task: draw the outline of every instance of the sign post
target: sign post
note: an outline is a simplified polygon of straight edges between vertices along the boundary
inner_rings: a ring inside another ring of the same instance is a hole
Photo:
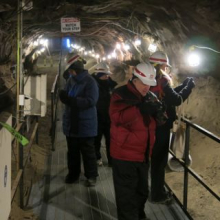
[[[79,32],[81,31],[80,20],[77,18],[61,18],[61,32],[64,33],[75,32]]]

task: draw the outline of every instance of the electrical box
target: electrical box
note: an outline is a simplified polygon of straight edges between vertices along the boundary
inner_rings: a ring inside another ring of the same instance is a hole
[[[24,115],[32,115],[44,117],[46,115],[47,105],[47,74],[40,74],[36,75],[24,76]]]
[[[11,148],[12,136],[10,132],[3,127],[1,125],[0,130],[0,196],[0,219],[3,220],[8,220],[9,215],[11,210]],[[12,118],[11,114],[2,112],[0,115],[0,120],[1,122],[9,124],[11,127],[12,123]]]

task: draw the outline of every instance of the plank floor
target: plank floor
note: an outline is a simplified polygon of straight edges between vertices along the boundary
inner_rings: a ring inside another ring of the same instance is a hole
[[[67,173],[67,169],[66,162],[67,164],[66,150],[67,150],[65,137],[62,132],[62,115],[63,107],[59,102],[58,107],[58,117],[56,133],[55,150],[51,154],[48,159],[45,175],[42,181],[32,187],[32,191],[30,197],[28,206],[33,208],[35,216],[40,216],[36,219],[45,220],[116,220],[117,218],[114,190],[112,176],[112,169],[107,166],[105,150],[102,147],[102,152],[104,164],[98,168],[99,175],[97,183],[95,187],[85,187],[85,177],[81,174],[79,182],[72,184],[65,184],[64,180]],[[147,202],[145,207],[146,215],[152,220],[188,220],[188,218],[175,201],[173,204],[168,206],[164,205],[157,205]]]

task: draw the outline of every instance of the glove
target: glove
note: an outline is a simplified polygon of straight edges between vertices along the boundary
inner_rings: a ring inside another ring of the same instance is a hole
[[[168,117],[165,110],[163,106],[161,104],[161,106],[157,111],[154,118],[155,118],[155,119],[157,123],[157,125],[160,125],[158,126],[165,124],[168,118]]]
[[[166,122],[168,118],[166,113],[165,108],[161,102],[160,101],[152,102],[146,102],[146,101],[140,104],[139,105],[139,109],[142,115],[149,115],[153,117],[156,121],[158,125],[162,125]]]
[[[192,77],[187,77],[183,82],[182,84],[185,86],[187,85],[191,78]]]
[[[69,97],[67,92],[64,90],[60,90],[59,95],[60,99],[62,103],[67,105],[71,107],[77,107],[77,99],[74,97]]]
[[[161,103],[160,102],[155,94],[149,91],[145,97],[144,96],[144,101],[138,105],[139,108],[142,115],[147,115],[145,114],[151,115],[151,116],[155,114],[158,108]]]
[[[70,78],[69,70],[65,70],[67,71],[64,71],[63,76],[65,80],[68,80],[69,76]]]
[[[195,87],[195,83],[193,78],[191,78],[188,83],[187,86],[187,87],[191,89]]]
[[[148,102],[154,102],[159,101],[156,95],[150,91],[149,91],[145,97],[145,100]]]
[[[162,103],[160,102],[155,94],[149,91],[145,97],[143,102],[139,104],[139,107],[141,114],[147,114],[153,116],[157,111],[158,110],[161,108],[163,109]]]
[[[69,98],[67,92],[64,90],[60,90],[59,95],[60,99],[63,104],[68,104],[69,102]]]
[[[147,101],[140,103],[138,106],[139,109],[141,114],[144,115],[153,115],[155,113],[156,109],[154,105],[153,106],[152,102],[145,102]]]

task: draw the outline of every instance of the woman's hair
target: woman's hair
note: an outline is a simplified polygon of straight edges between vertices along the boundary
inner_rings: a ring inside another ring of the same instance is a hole
[[[168,80],[171,86],[173,86],[173,81],[169,74],[168,74],[164,71],[160,69],[161,74],[163,74]]]
[[[139,78],[133,74],[132,73],[132,78],[130,80],[132,81],[137,78]]]

